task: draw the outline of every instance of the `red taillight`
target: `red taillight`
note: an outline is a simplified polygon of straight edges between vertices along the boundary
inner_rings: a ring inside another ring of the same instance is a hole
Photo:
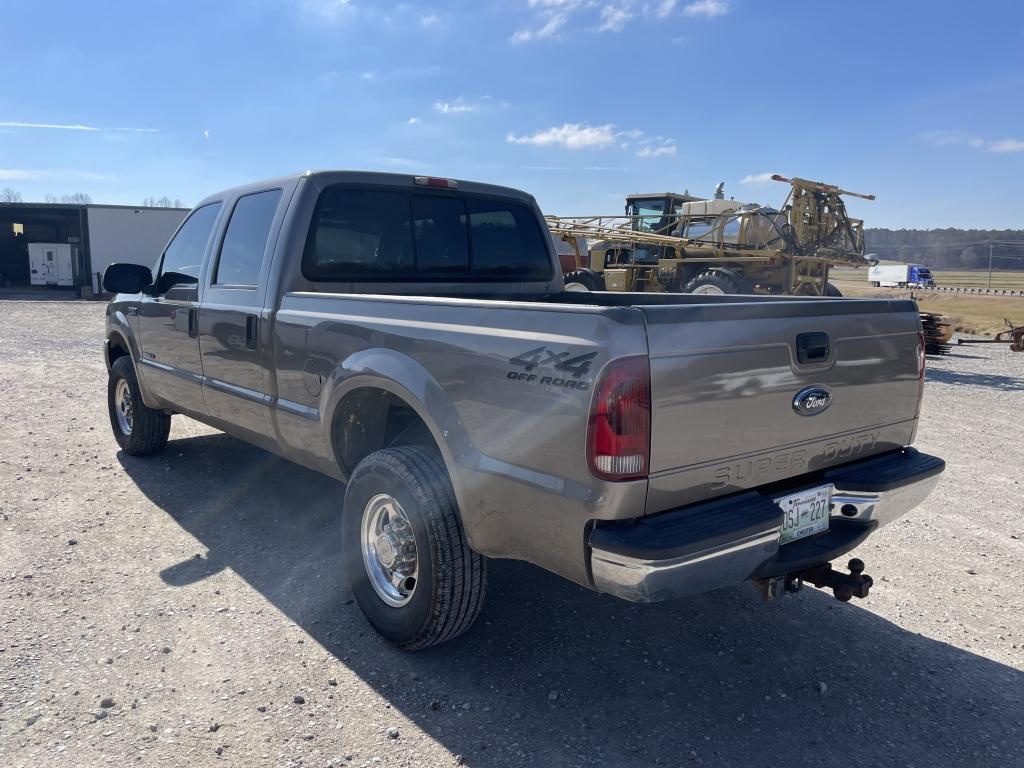
[[[437,177],[415,176],[413,182],[417,185],[435,188],[458,189],[458,181],[451,179]]]
[[[648,358],[644,356],[624,358],[609,363],[602,372],[596,387],[589,424],[587,444],[588,460],[592,473],[603,480],[619,481],[646,477],[649,471],[651,416],[650,373]]]

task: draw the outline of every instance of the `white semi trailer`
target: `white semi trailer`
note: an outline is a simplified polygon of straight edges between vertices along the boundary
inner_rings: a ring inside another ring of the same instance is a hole
[[[868,275],[868,282],[875,287],[893,287],[898,288],[919,287],[930,287],[936,285],[929,269],[921,264],[894,264],[892,265],[876,265],[869,268]]]

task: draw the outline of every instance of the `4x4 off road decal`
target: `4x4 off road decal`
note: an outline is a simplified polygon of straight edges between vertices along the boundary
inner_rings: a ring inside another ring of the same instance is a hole
[[[554,387],[585,391],[589,389],[591,380],[585,377],[598,353],[592,352],[576,355],[570,350],[560,352],[541,346],[527,351],[508,360],[510,365],[521,367],[523,371],[511,370],[506,374],[508,379]],[[553,375],[544,375],[549,369]]]

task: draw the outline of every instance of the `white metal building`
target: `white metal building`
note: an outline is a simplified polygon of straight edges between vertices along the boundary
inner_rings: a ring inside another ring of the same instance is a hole
[[[108,265],[115,262],[126,262],[154,266],[165,245],[187,213],[188,209],[102,205],[46,204],[29,203],[0,203],[0,286],[49,285],[82,289],[85,293],[99,290],[99,276]]]

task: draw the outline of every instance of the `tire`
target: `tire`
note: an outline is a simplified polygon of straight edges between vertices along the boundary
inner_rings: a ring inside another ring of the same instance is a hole
[[[374,629],[389,641],[406,650],[421,650],[456,637],[470,627],[481,610],[486,586],[486,558],[472,551],[462,525],[454,492],[443,461],[436,450],[418,446],[402,446],[373,452],[357,465],[346,488],[342,517],[342,549],[344,570],[357,603]],[[410,540],[415,543],[414,567],[407,563],[391,570],[399,584],[390,583],[384,561],[396,553],[408,557]],[[374,536],[372,521],[381,519],[381,504],[388,520],[384,535]],[[364,542],[364,528],[368,530],[365,541],[374,543],[372,550]],[[407,574],[414,574],[415,583],[410,587]]]
[[[108,381],[108,413],[115,438],[123,451],[129,455],[138,456],[155,454],[163,450],[167,442],[171,423],[170,415],[161,410],[149,408],[144,404],[133,364],[126,354],[115,360],[110,370]]]
[[[564,277],[565,290],[573,292],[592,291],[602,291],[606,290],[604,279],[602,275],[590,269],[581,269],[567,273]]]
[[[825,289],[824,296],[829,297],[843,297],[842,293],[832,282],[827,282]]]
[[[728,274],[718,271],[711,270],[702,272],[687,282],[683,289],[683,293],[711,295],[736,294],[740,293],[738,282]]]

